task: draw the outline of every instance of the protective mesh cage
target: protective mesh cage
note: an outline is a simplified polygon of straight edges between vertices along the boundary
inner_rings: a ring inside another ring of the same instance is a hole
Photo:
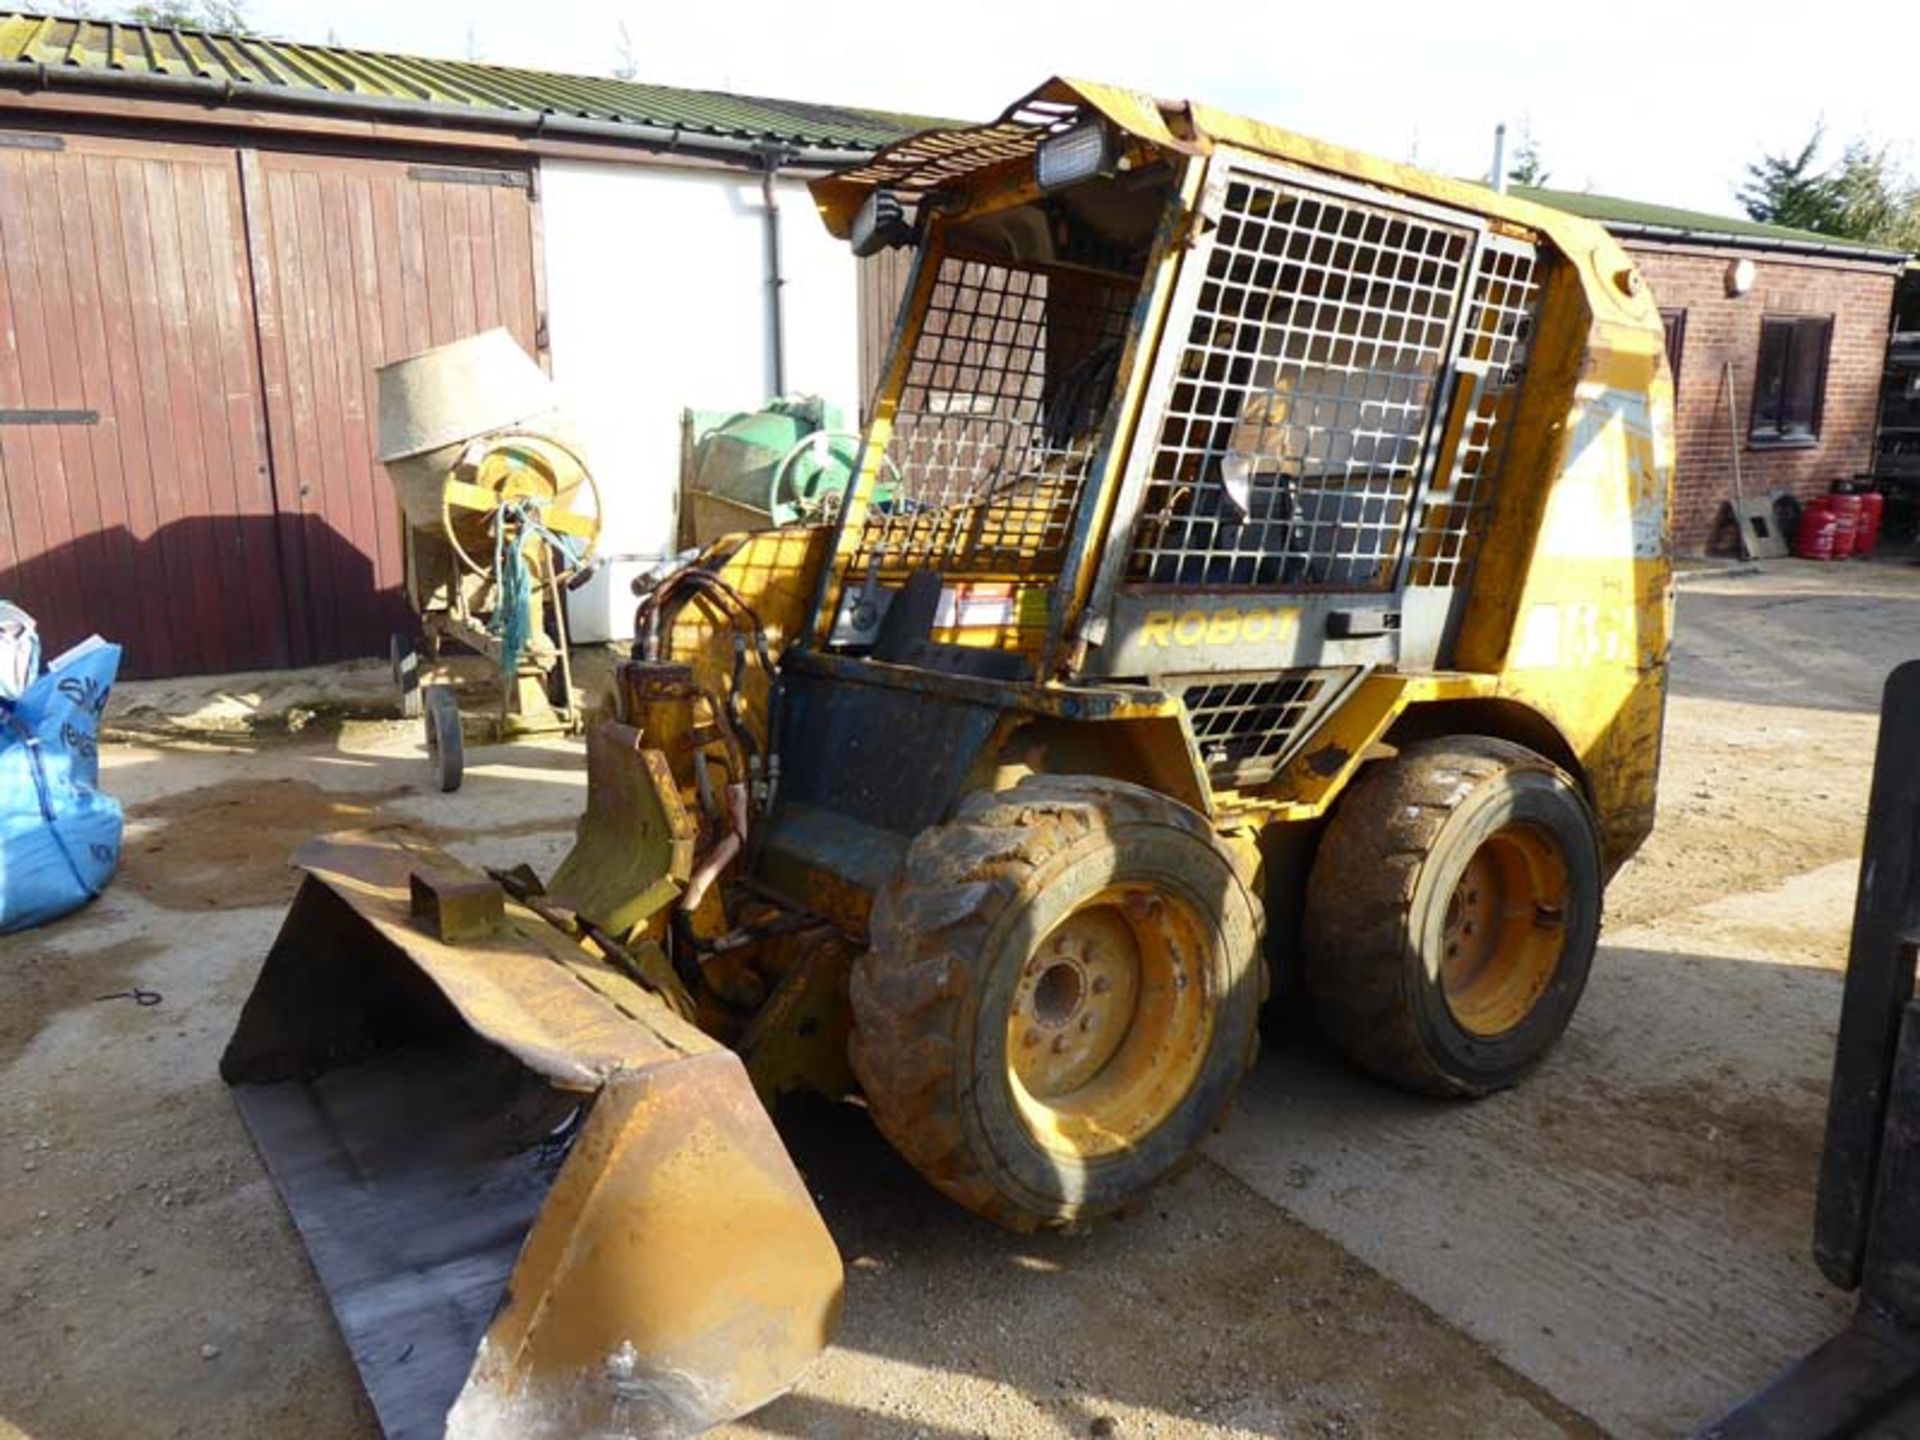
[[[1270,778],[1353,673],[1350,669],[1303,671],[1187,685],[1181,694],[1201,757],[1212,779],[1224,783],[1260,783]]]
[[[1494,484],[1504,460],[1511,420],[1524,374],[1539,295],[1538,251],[1525,241],[1489,236],[1481,251],[1458,364],[1466,390],[1458,403],[1463,415],[1448,478],[1433,491],[1418,524],[1409,579],[1414,585],[1454,585],[1471,557],[1473,541],[1491,506]]]
[[[1136,583],[1346,589],[1384,588],[1391,583],[1401,555],[1437,388],[1444,373],[1474,235],[1467,229],[1237,171],[1229,182],[1177,376],[1172,384],[1132,541],[1128,578]]]
[[[846,573],[864,575],[877,555],[883,573],[930,566],[943,572],[1024,576],[1056,574],[1105,424],[1138,280],[1086,270],[974,260],[943,256],[898,402],[887,459]]]

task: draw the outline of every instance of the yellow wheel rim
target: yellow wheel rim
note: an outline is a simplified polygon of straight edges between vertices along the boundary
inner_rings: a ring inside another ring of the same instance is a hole
[[[1525,1020],[1556,975],[1567,940],[1569,883],[1566,861],[1557,843],[1545,829],[1524,821],[1506,826],[1481,842],[1449,898],[1444,920],[1440,977],[1444,997],[1455,1022],[1471,1035],[1486,1039],[1510,1032]]]
[[[1150,887],[1118,884],[1097,894],[1057,923],[1031,952],[1017,984],[1006,1028],[1009,1078],[1018,1113],[1035,1140],[1049,1150],[1085,1159],[1111,1154],[1140,1143],[1176,1110],[1200,1073],[1212,1035],[1211,932],[1196,907]]]

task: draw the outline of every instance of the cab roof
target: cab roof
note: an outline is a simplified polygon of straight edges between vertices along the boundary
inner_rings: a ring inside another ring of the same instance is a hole
[[[1202,156],[1226,145],[1485,216],[1553,239],[1565,251],[1588,249],[1600,238],[1599,228],[1577,217],[1472,183],[1443,177],[1192,101],[1158,99],[1134,90],[1059,76],[1044,83],[987,124],[929,129],[883,147],[871,159],[812,182],[813,194],[829,231],[844,239],[869,192],[886,187],[910,202],[945,186],[974,186],[989,175],[1029,165],[1042,142],[1095,113],[1139,140],[1171,152]]]

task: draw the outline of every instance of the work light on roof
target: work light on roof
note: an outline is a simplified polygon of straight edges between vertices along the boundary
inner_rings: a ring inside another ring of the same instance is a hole
[[[885,188],[877,188],[869,194],[852,221],[849,238],[854,255],[865,258],[887,249],[912,244],[915,237],[914,224],[907,216],[904,204],[894,192]]]
[[[1110,131],[1098,118],[1083,120],[1069,129],[1044,141],[1039,147],[1036,160],[1037,182],[1042,191],[1060,189],[1099,175],[1111,174],[1114,168]]]

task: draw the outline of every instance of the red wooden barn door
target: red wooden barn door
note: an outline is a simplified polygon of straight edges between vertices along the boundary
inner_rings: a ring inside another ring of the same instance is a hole
[[[238,179],[232,151],[75,136],[0,134],[0,593],[35,614],[50,652],[97,630],[126,647],[123,673],[136,676],[247,669],[284,664],[289,660]]]
[[[242,152],[276,498],[280,517],[295,663],[383,653],[389,633],[407,626],[397,508],[378,461],[377,365],[495,326],[505,326],[528,352],[538,355],[534,202],[529,173],[251,151]]]

